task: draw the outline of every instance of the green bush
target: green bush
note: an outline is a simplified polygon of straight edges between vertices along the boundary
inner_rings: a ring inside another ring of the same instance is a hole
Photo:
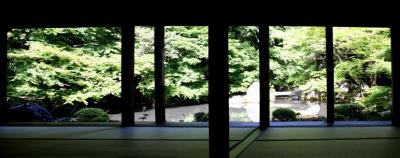
[[[381,120],[383,119],[383,115],[380,114],[380,113],[372,111],[366,111],[362,113],[362,118],[365,120]]]
[[[361,99],[360,102],[362,104],[372,111],[381,112],[390,109],[389,104],[389,103],[391,99],[391,87],[381,86],[374,86],[367,91],[365,95],[367,95]]]
[[[296,116],[297,116],[295,112],[293,110],[285,108],[279,108],[275,110],[274,110],[272,114],[273,116],[273,120],[284,121],[294,121],[296,120]]]
[[[392,117],[391,112],[384,112],[380,113],[382,117],[381,116],[381,120],[391,120]]]
[[[391,119],[391,115],[389,111],[389,113],[383,112],[367,111],[365,112],[363,112],[363,119],[368,120],[374,120],[378,121],[381,120],[389,120]]]
[[[335,114],[335,116],[334,116],[336,121],[342,121],[347,120],[346,116],[339,114]]]
[[[109,117],[107,113],[103,110],[98,108],[84,108],[75,113],[75,116],[79,122],[107,122],[109,121]]]
[[[362,106],[358,104],[340,104],[336,106],[335,107],[335,115],[339,115],[337,116],[343,115],[346,119],[353,120],[362,120],[363,116],[363,110],[366,109]]]
[[[197,122],[207,122],[209,120],[208,115],[208,113],[200,112],[196,113],[194,115],[194,121]]]

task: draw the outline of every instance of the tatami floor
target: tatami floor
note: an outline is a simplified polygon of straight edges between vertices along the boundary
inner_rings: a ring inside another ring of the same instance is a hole
[[[33,158],[43,157],[54,158],[60,157],[71,158],[79,157],[113,158],[136,157],[169,157],[173,158],[184,157],[208,157],[208,128],[200,127],[130,127],[124,128],[114,127],[12,127],[2,126],[0,130],[0,158],[22,157]],[[360,157],[371,158],[400,158],[400,128],[389,127],[274,127],[263,131],[253,128],[230,128],[230,143],[232,151],[236,152],[235,156],[243,158],[273,157],[295,157],[308,158],[312,157],[323,158],[335,158],[341,157],[356,158]]]

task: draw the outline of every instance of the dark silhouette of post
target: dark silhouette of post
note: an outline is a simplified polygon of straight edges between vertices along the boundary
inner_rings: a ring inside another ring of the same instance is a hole
[[[208,69],[209,75],[209,150],[210,158],[229,158],[229,87],[228,64],[228,25],[210,25],[209,28],[209,65]]]
[[[259,27],[259,63],[260,91],[260,103],[259,101],[260,110],[259,125],[261,129],[264,129],[270,126],[270,122],[269,117],[270,113],[269,98],[269,49],[269,26],[262,25],[260,26]]]
[[[7,104],[6,106],[7,100],[7,29],[5,28],[0,28],[0,74],[0,124],[2,124],[6,123],[6,118]]]
[[[334,68],[333,49],[333,27],[331,26],[326,26],[326,30],[325,28],[326,34],[326,63],[327,91],[327,123],[331,126],[334,122],[334,97],[335,99],[334,92]]]
[[[156,122],[157,124],[164,123],[165,121],[165,89],[164,84],[165,80],[164,71],[164,35],[165,33],[164,26],[155,26],[154,36],[155,56],[154,54],[155,60],[155,91],[155,114]]]
[[[399,66],[400,66],[398,62],[400,57],[400,29],[400,25],[395,25],[391,27],[391,39],[392,63],[392,105],[392,124],[395,126],[400,126],[400,96],[399,98],[400,90],[400,85],[398,82],[400,78]]]
[[[122,67],[121,73],[122,73],[121,79],[122,111],[122,126],[132,126],[135,124],[134,109],[135,102],[134,97],[135,99],[134,88],[135,90],[134,83],[134,52],[135,34],[135,30],[134,26],[129,25],[127,26],[123,26],[121,31],[122,45],[122,53],[121,57]]]

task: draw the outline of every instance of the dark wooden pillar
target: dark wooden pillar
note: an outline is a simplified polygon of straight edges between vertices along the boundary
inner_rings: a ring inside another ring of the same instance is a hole
[[[134,52],[135,34],[135,30],[134,26],[129,25],[121,27],[122,31],[122,53],[121,58],[122,66],[122,76],[121,83],[122,89],[121,87],[122,93],[122,126],[132,126],[135,124],[134,109],[135,102],[134,97],[134,88],[135,90],[134,83]]]
[[[392,61],[392,124],[395,126],[400,126],[400,85],[398,82],[400,78],[399,65],[400,67],[400,65],[398,61],[400,61],[400,30],[399,25],[397,25],[391,27],[391,41]]]
[[[269,127],[270,123],[269,114],[270,116],[269,95],[269,43],[269,26],[261,25],[263,26],[259,26],[259,66],[260,88],[260,120],[259,120],[261,129],[265,129],[265,128]]]
[[[210,158],[229,158],[229,88],[228,65],[228,26],[222,25],[213,25],[209,27],[209,152]]]
[[[326,63],[327,91],[327,123],[331,126],[334,122],[334,101],[335,97],[334,90],[334,68],[333,49],[333,27],[331,26],[326,26],[326,30],[325,28],[326,34]]]
[[[164,72],[164,37],[165,31],[164,26],[155,26],[154,37],[155,52],[154,58],[155,56],[155,114],[156,122],[157,124],[164,123],[165,121],[165,88],[164,83],[165,79]]]
[[[0,124],[2,124],[6,123],[6,119],[7,103],[7,29],[5,28],[0,28]]]

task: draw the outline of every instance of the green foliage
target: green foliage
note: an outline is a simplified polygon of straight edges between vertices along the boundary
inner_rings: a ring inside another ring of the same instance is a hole
[[[390,95],[388,95],[391,84],[391,68],[390,31],[386,28],[342,28],[334,28],[334,55],[336,61],[335,72],[335,78],[337,98],[337,103],[343,103],[356,102],[366,106],[369,110],[376,111],[380,111],[384,110],[388,100],[390,100]],[[381,97],[384,93],[388,96],[385,98]],[[375,93],[372,95],[369,93]],[[367,97],[362,95],[367,95]]]
[[[364,97],[359,100],[359,104],[360,103],[364,105],[371,111],[381,112],[385,110],[390,110],[389,103],[390,105],[391,97],[391,89],[390,87],[382,86],[374,86],[367,91]]]
[[[327,92],[326,77],[326,69],[323,69],[319,71],[314,71],[310,73],[311,78],[303,85],[300,85],[300,89],[302,89],[303,90],[305,95],[313,93],[317,94],[320,98],[316,98],[314,99],[321,100],[326,100],[326,90]]]
[[[374,119],[382,117],[374,114],[390,109],[389,104],[391,98],[390,89],[392,81],[391,74],[391,69],[390,30],[386,28],[347,28],[335,27],[334,30],[335,92],[336,96],[335,102],[340,103],[351,103],[355,102],[361,105],[338,106],[337,109],[339,110],[337,119],[345,120],[350,119]],[[306,96],[310,94],[317,94],[317,100],[326,99],[326,85],[325,50],[324,29],[317,27],[270,27],[270,67],[271,85],[277,90],[291,90],[295,87],[299,86]],[[364,114],[359,110],[365,108]]]
[[[254,82],[258,80],[259,63],[258,60],[258,51],[255,47],[253,41],[249,36],[254,35],[254,37],[256,32],[250,34],[245,37],[239,35],[243,34],[247,34],[246,31],[252,30],[258,32],[259,31],[252,27],[241,27],[237,28],[235,27],[230,28],[236,31],[231,32],[229,42],[229,68],[230,90],[230,94],[240,94],[245,93],[250,85]]]
[[[363,114],[362,118],[366,120],[377,120],[375,121],[382,120],[390,120],[391,118],[390,114],[385,114],[379,113],[375,111],[364,111]]]
[[[86,105],[95,104],[108,95],[120,97],[121,55],[120,28],[99,28],[65,28],[15,29],[7,34],[8,42],[8,102],[12,104],[35,101],[44,103],[46,107]],[[337,103],[344,103],[356,102],[366,107],[369,112],[381,112],[389,109],[391,79],[391,65],[390,32],[388,28],[334,28],[335,88]],[[275,90],[291,90],[295,87],[299,87],[306,94],[318,94],[318,99],[322,100],[326,98],[325,32],[323,27],[293,27],[275,26],[270,28],[270,86]],[[168,105],[197,104],[207,100],[208,90],[208,28],[201,26],[173,26],[166,27],[165,40],[165,72],[166,100]],[[258,28],[253,26],[234,26],[229,28],[229,65],[230,95],[243,94],[253,82],[258,81],[259,73]],[[135,73],[134,80],[137,84],[135,88],[139,98],[144,102],[152,102],[154,98],[154,29],[150,27],[136,27],[135,58]]]
[[[254,26],[232,26],[230,28],[228,45],[229,55],[229,65],[230,95],[237,94],[244,94],[253,82],[258,81],[259,75],[258,42],[258,28]]]
[[[178,105],[182,103],[198,103],[200,100],[208,95],[208,84],[207,80],[208,64],[208,32],[207,27],[176,26],[166,28],[165,66],[166,73],[165,78],[165,82],[167,98],[167,103],[170,105]]]
[[[154,97],[154,28],[150,27],[135,27],[135,63],[134,72],[137,79],[137,86],[138,92],[143,93],[144,99],[148,100],[152,100]]]
[[[270,65],[271,83],[274,88],[290,90],[294,87],[298,86],[307,93],[314,91],[321,93],[327,91],[323,82],[325,78],[325,48],[324,29],[320,27],[270,27],[271,36],[270,39]]]
[[[77,118],[77,121],[82,122],[107,122],[109,121],[109,117],[107,113],[101,109],[97,108],[83,108],[75,113],[75,117]]]
[[[274,110],[272,114],[273,118],[273,120],[284,121],[295,121],[297,116],[297,115],[293,110],[286,108],[279,108],[275,110]]]
[[[333,31],[334,38],[334,42],[335,56],[337,61],[343,61],[357,59],[365,59],[371,57],[382,59],[389,59],[386,61],[390,61],[390,58],[387,58],[390,53],[390,38],[390,30],[386,28],[368,28],[346,27],[335,27]]]
[[[341,114],[335,114],[335,120],[338,121],[344,121],[348,118],[347,117]]]
[[[342,119],[344,116],[346,120],[361,120],[363,115],[363,110],[365,109],[362,105],[356,104],[338,104],[340,105],[336,105],[334,109],[335,111],[335,115],[338,115],[337,119]]]
[[[9,65],[8,66],[8,96],[10,102],[21,102],[21,100],[42,100],[47,99],[52,100],[56,104],[74,104],[74,102],[80,102],[86,104],[88,98],[99,100],[104,96],[110,94],[120,96],[120,54],[111,54],[108,56],[95,56],[87,53],[85,49],[79,48],[73,49],[68,51],[57,46],[46,43],[35,41],[29,41],[29,50],[19,49],[13,49],[8,52]],[[57,100],[62,100],[61,103]]]

